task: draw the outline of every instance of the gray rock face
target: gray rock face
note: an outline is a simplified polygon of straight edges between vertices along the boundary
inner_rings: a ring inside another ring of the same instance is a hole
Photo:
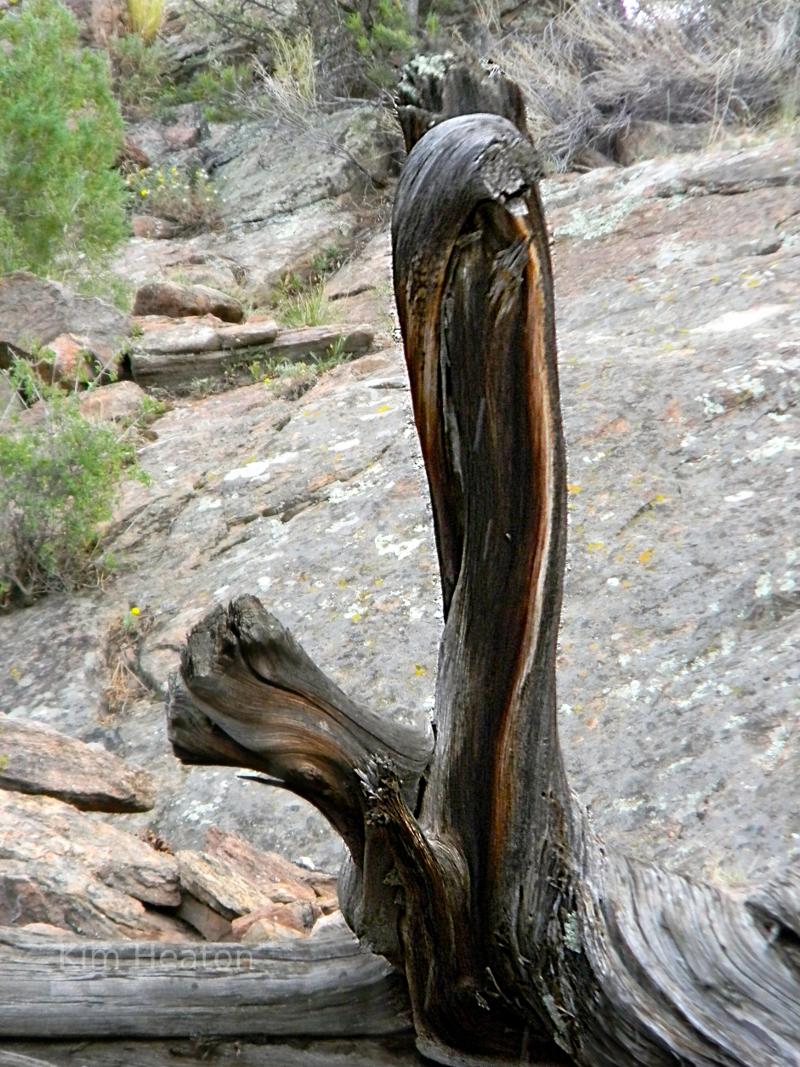
[[[614,844],[699,874],[733,881],[774,871],[800,850],[796,834],[800,744],[797,715],[798,524],[796,415],[800,337],[796,212],[800,149],[774,141],[744,150],[685,157],[546,183],[545,195],[555,248],[562,395],[570,460],[570,552],[559,660],[562,735],[572,783],[595,813],[596,826]],[[161,694],[187,630],[214,603],[245,592],[259,595],[344,689],[388,713],[420,722],[430,713],[440,624],[437,571],[429,516],[401,354],[393,347],[331,372],[297,403],[278,399],[260,384],[178,404],[151,427],[157,436],[140,453],[153,484],[127,486],[108,539],[121,571],[105,591],[46,601],[0,621],[6,668],[0,675],[0,703],[13,718],[47,722],[84,739],[97,739],[158,775],[162,787],[153,814],[118,816],[128,826],[153,825],[178,848],[200,849],[208,826],[237,831],[258,845],[332,869],[342,853],[323,819],[290,795],[241,781],[232,770],[181,769],[168,752],[160,699],[137,701],[121,716],[103,704],[104,650],[112,624],[136,604],[153,620],[139,642],[137,672]],[[387,275],[372,286],[371,298],[390,283]]]
[[[400,138],[378,108],[360,107],[306,120],[300,115],[291,127],[274,121],[248,122],[234,129],[227,125],[212,131],[210,139],[201,146],[204,167],[210,172],[222,196],[222,212],[229,228],[225,234],[201,235],[189,241],[143,238],[130,242],[114,260],[114,270],[122,276],[137,282],[178,273],[212,285],[239,286],[263,303],[276,283],[288,272],[307,270],[319,253],[329,248],[348,250],[361,226],[365,202],[374,203],[374,189],[384,186],[397,169],[402,155]],[[148,140],[145,146],[149,152],[156,151]]]

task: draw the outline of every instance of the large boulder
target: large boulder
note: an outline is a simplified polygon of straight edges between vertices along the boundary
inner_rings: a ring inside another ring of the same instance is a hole
[[[240,302],[227,294],[211,287],[200,285],[186,285],[173,282],[156,280],[142,285],[137,291],[134,302],[133,314],[139,316],[157,315],[173,318],[212,315],[226,322],[239,323],[244,317],[244,311]]]
[[[40,278],[31,273],[20,271],[0,277],[0,367],[7,366],[12,353],[30,353],[64,335],[73,334],[83,339],[91,350],[106,364],[114,363],[130,332],[130,319],[111,304],[98,298],[80,296],[62,284]]]
[[[141,238],[128,243],[115,258],[114,267],[118,274],[138,282],[154,277],[187,276],[213,284],[239,285],[261,303],[266,302],[274,286],[289,272],[307,273],[326,250],[348,251],[363,226],[362,217],[376,206],[376,192],[392,180],[402,157],[402,142],[384,110],[364,105],[327,115],[299,116],[291,126],[273,119],[246,122],[233,129],[227,125],[212,130],[210,138],[199,146],[203,163],[221,194],[221,210],[228,229],[224,234],[202,234],[187,241]],[[158,139],[162,134],[150,124],[140,131],[138,143],[156,158],[159,154]]]

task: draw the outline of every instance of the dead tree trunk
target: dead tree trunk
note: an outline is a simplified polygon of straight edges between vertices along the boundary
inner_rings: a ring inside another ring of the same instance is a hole
[[[342,879],[346,913],[354,929],[406,976],[419,1049],[441,1064],[523,1063],[561,1056],[591,1067],[681,1064],[777,1067],[800,1062],[800,871],[749,895],[734,896],[604,848],[566,782],[557,732],[555,658],[565,547],[565,459],[560,417],[549,243],[536,183],[537,167],[517,89],[502,79],[454,67],[440,80],[430,66],[407,76],[401,118],[410,153],[398,191],[393,224],[395,287],[415,411],[433,506],[445,612],[436,697],[436,745],[353,703],[327,679],[255,598],[242,598],[206,618],[190,635],[170,712],[173,743],[182,759],[251,767],[316,804],[348,843],[353,863]]]

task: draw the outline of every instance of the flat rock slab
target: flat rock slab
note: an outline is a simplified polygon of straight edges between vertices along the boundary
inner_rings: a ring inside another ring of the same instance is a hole
[[[365,354],[373,344],[374,330],[366,325],[351,326],[338,324],[318,327],[305,327],[292,330],[282,330],[266,352],[267,357],[292,362],[299,362],[310,356],[324,356],[338,347],[341,353],[352,356]]]
[[[230,325],[220,320],[214,325],[209,323],[210,316],[204,316],[197,320],[183,319],[180,324],[158,329],[148,329],[135,345],[137,349],[145,352],[169,354],[232,349],[264,345],[274,341],[278,332],[277,322],[269,319],[253,320],[245,323]]]
[[[67,802],[83,810],[112,812],[145,811],[154,807],[156,786],[152,776],[145,771],[130,766],[116,755],[96,745],[92,746],[57,731],[34,724],[25,724],[0,712],[0,789],[32,794],[44,794]]]

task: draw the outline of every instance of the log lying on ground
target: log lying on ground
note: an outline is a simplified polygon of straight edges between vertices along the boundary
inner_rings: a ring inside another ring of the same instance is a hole
[[[409,1034],[379,1038],[374,1037],[291,1041],[202,1038],[161,1041],[123,1041],[15,1042],[0,1050],[0,1067],[213,1067],[234,1064],[238,1067],[420,1067],[420,1060],[415,1051]]]
[[[130,353],[131,372],[135,382],[146,387],[158,387],[178,392],[187,390],[195,381],[209,380],[235,385],[248,384],[254,380],[249,366],[255,363],[257,376],[260,366],[284,362],[293,363],[323,358],[330,353],[353,358],[368,351],[374,339],[374,331],[367,326],[334,325],[273,331],[268,344],[255,340],[256,330],[248,340],[248,323],[240,327],[214,329],[208,326],[195,326],[181,337],[176,329],[160,331],[160,335],[145,335],[142,344]]]
[[[319,1037],[380,1035],[404,1032],[410,1026],[403,980],[385,961],[359,947],[346,932],[337,937],[277,945],[100,941],[57,942],[50,938],[37,938],[9,928],[0,928],[0,1034],[3,1038],[126,1037],[270,1036]]]

